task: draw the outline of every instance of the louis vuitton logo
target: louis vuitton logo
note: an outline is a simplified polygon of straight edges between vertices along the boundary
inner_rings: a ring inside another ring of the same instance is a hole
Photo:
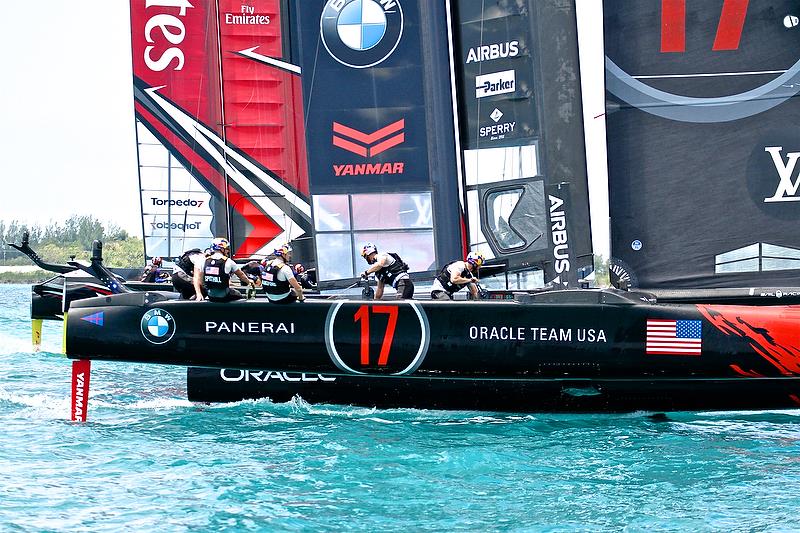
[[[800,189],[800,176],[796,179],[792,179],[797,162],[800,157],[800,152],[793,152],[787,153],[787,158],[785,163],[781,154],[782,147],[765,147],[765,151],[769,153],[779,176],[779,182],[774,195],[764,199],[764,203],[771,202],[779,202],[800,201],[800,197],[797,190]]]

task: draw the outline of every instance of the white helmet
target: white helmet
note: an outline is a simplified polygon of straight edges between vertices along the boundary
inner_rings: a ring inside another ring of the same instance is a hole
[[[367,258],[370,254],[378,252],[377,251],[377,249],[375,245],[371,243],[368,243],[363,246],[362,251],[361,253],[362,257]]]
[[[466,258],[466,262],[472,263],[475,267],[480,268],[483,264],[485,260],[483,255],[478,252],[469,252]]]

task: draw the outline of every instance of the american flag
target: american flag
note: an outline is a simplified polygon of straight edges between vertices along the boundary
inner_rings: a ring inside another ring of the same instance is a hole
[[[702,320],[671,320],[647,319],[646,354],[674,355],[701,355],[702,341]]]

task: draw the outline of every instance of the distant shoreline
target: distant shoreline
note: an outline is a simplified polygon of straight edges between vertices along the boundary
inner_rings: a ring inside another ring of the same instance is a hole
[[[55,275],[45,271],[35,266],[0,266],[0,284],[32,284],[41,282]]]

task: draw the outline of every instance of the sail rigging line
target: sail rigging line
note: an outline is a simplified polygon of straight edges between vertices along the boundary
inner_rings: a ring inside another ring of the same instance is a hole
[[[219,89],[220,125],[220,130],[222,142],[227,146],[226,122],[225,117],[224,82],[222,63],[222,44],[220,18],[219,0],[215,0],[215,17],[217,34],[216,35]],[[229,191],[230,189],[228,172],[223,169],[223,176],[225,184],[224,199],[225,197],[225,214],[226,236],[230,242],[234,242],[233,239],[231,221],[231,209],[229,197]],[[223,156],[227,163],[227,152]],[[198,94],[198,105],[199,107],[200,94]],[[202,87],[202,76],[201,83],[198,88]],[[206,25],[206,30],[208,33],[208,25]],[[208,42],[207,35],[206,33],[206,42]]]
[[[468,230],[466,226],[466,209],[467,203],[466,190],[464,182],[464,170],[463,155],[460,136],[459,105],[459,100],[455,68],[455,58],[452,5],[450,0],[446,0],[448,46],[451,90],[451,106],[453,119],[454,133],[454,142],[456,158],[456,164],[457,182],[461,207],[460,213],[462,233],[461,237],[462,247],[462,254],[466,254],[469,244]]]
[[[638,79],[657,79],[680,78],[710,77],[739,76],[763,75],[772,74],[783,74],[788,71],[784,69],[782,70],[750,71],[734,72],[708,73],[678,74],[648,75],[635,75],[631,78]]]

